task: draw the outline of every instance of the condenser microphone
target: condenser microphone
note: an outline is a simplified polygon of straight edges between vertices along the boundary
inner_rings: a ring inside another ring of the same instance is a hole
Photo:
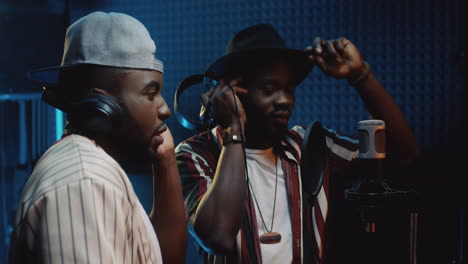
[[[359,151],[358,158],[361,164],[360,169],[361,181],[366,182],[371,181],[382,180],[383,168],[383,163],[386,156],[385,147],[385,123],[381,120],[363,120],[358,123]]]
[[[363,159],[382,159],[386,157],[385,146],[385,125],[384,121],[380,120],[363,120],[358,123],[359,143],[359,153],[358,158]]]
[[[385,157],[385,123],[381,120],[363,120],[358,123],[359,150],[358,159],[360,171],[360,183],[357,188],[349,189],[345,192],[346,198],[352,200],[359,201],[361,208],[361,213],[367,232],[375,232],[375,224],[381,211],[380,210],[387,199],[391,199],[394,193],[383,181],[383,164]]]

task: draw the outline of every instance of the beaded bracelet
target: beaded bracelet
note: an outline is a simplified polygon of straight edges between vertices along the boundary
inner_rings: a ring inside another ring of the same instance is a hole
[[[370,72],[370,65],[366,62],[364,62],[364,66],[362,71],[361,72],[356,78],[352,78],[348,79],[348,81],[351,85],[355,86],[359,84],[367,78]]]

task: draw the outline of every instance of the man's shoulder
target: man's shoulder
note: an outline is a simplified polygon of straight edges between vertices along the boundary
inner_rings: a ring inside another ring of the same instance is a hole
[[[95,171],[96,168],[91,166],[95,165],[99,167],[106,167],[112,170],[121,170],[120,165],[115,160],[93,141],[85,137],[77,135],[70,135],[65,137],[49,148],[44,154],[38,162],[34,170],[38,170],[42,168],[53,169],[42,171],[45,173],[56,172],[63,175],[60,170],[55,169],[58,167],[62,167],[64,169],[71,170],[69,169],[84,171]]]
[[[215,152],[219,152],[221,148],[220,142],[221,134],[221,129],[218,127],[216,127],[211,130],[205,131],[201,133],[195,135],[187,139],[182,141],[176,148],[176,153],[188,151],[199,153],[207,152],[211,153]]]
[[[125,173],[121,168],[116,161],[111,158],[107,153],[90,140],[84,137],[75,135],[70,135],[57,142],[46,151],[37,163],[31,175],[26,184],[23,192],[27,195],[34,196],[43,194],[53,189],[63,186],[79,182],[86,179],[90,179],[97,182],[100,182],[114,186],[118,189],[124,189],[125,183],[123,177]]]
[[[286,136],[293,137],[298,140],[302,140],[304,137],[306,131],[306,127],[299,125],[295,125],[288,131],[288,135]]]

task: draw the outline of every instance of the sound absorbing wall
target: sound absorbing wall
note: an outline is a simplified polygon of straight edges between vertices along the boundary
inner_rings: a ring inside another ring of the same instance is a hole
[[[374,73],[402,109],[424,154],[415,166],[393,177],[394,184],[416,189],[422,196],[421,210],[419,255],[422,263],[447,263],[460,260],[460,227],[462,213],[461,176],[458,172],[463,166],[462,150],[466,145],[466,131],[462,125],[467,120],[462,108],[466,101],[466,92],[462,88],[462,68],[464,63],[462,9],[462,0],[380,0],[376,1],[354,0],[231,0],[101,0],[71,1],[65,4],[58,0],[41,1],[41,12],[52,6],[55,14],[61,11],[70,24],[93,10],[123,12],[136,17],[145,24],[157,45],[157,55],[165,64],[163,95],[172,109],[175,89],[180,81],[191,74],[202,73],[210,63],[224,54],[226,44],[232,35],[243,28],[258,23],[271,23],[283,37],[289,47],[303,49],[312,44],[315,37],[330,38],[347,37],[359,48]],[[355,135],[358,121],[370,118],[357,93],[346,81],[328,78],[316,67],[296,90],[296,105],[290,124],[307,125],[318,119],[326,126],[345,134]],[[31,168],[15,162],[1,164],[0,179],[2,201],[0,235],[0,263],[5,262],[9,235],[19,192],[26,177],[16,178],[18,167],[22,175],[28,175]],[[0,75],[0,82],[8,80],[8,90],[0,84],[0,94],[38,93],[40,88],[26,82],[17,72],[26,70],[23,64],[18,70],[9,68],[2,56]],[[17,127],[22,122],[3,117],[0,130],[0,155],[4,161],[7,155],[18,155],[19,149],[7,141],[18,142],[21,133],[9,133],[7,127],[12,121]],[[151,190],[147,187],[151,177],[144,176],[145,172],[136,172],[130,177],[147,210],[151,205]],[[180,126],[173,115],[167,122],[177,143],[195,133]],[[359,256],[342,244],[336,246],[337,253],[336,262],[357,260]],[[0,3],[0,14],[8,12],[13,16],[21,11],[20,4]],[[0,114],[12,113],[19,118],[20,114],[13,104],[0,101]],[[49,126],[55,126],[53,110],[46,106],[43,121]],[[200,103],[196,93],[188,106],[196,109]],[[195,263],[194,250],[191,246],[187,262]],[[50,144],[55,140],[49,134],[41,141]],[[27,50],[29,46],[34,47],[37,40],[17,48]],[[48,30],[43,28],[42,37],[50,39]],[[56,38],[58,32],[52,32],[60,48],[63,43]],[[31,66],[50,66],[34,61]],[[347,228],[361,228],[344,222]],[[33,1],[24,1],[23,7],[27,7]],[[58,56],[56,48],[49,56]],[[7,79],[14,72],[17,79]],[[27,155],[28,159],[35,159],[36,155]],[[352,244],[352,238],[342,240]],[[349,206],[345,202],[339,208]],[[28,125],[27,129],[37,129]]]

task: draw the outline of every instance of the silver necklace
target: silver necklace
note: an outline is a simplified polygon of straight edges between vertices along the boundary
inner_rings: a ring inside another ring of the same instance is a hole
[[[278,167],[277,160],[278,158],[276,152],[275,154],[275,185],[274,202],[272,215],[272,219],[270,228],[269,230],[267,226],[259,205],[256,197],[252,189],[250,182],[249,183],[249,187],[251,191],[253,197],[262,221],[262,223],[267,233],[260,235],[260,242],[264,244],[272,244],[279,243],[281,240],[281,234],[277,232],[272,232],[274,223],[275,210],[276,206],[277,191],[278,181]]]

